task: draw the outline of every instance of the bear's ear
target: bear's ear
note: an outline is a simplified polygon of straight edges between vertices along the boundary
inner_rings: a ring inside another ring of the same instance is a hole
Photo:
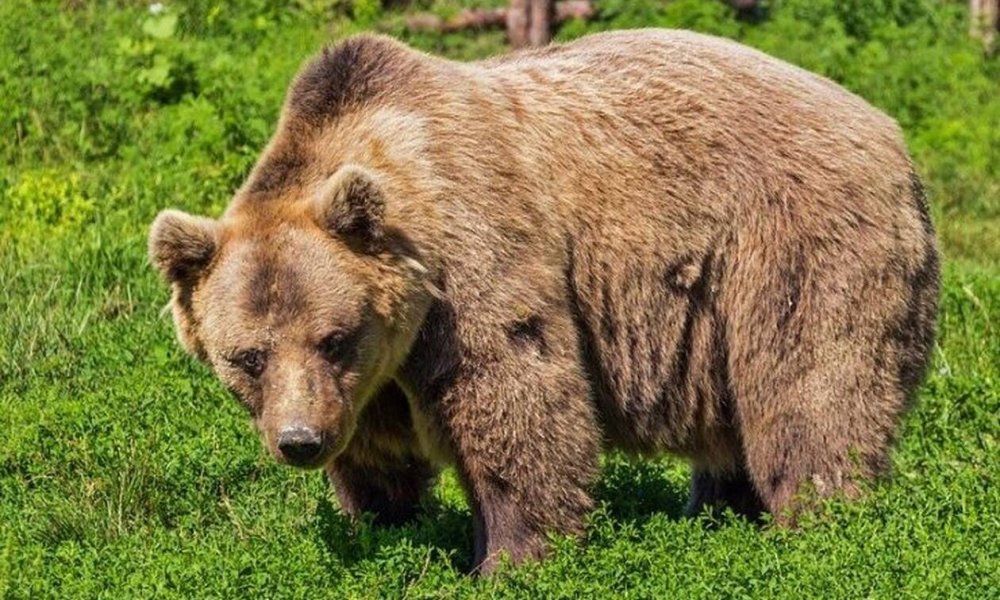
[[[365,246],[369,247],[380,241],[384,234],[384,223],[385,201],[384,194],[375,174],[357,165],[345,165],[334,174],[314,203],[314,215],[318,224],[330,234],[362,242]]]
[[[216,252],[218,243],[218,225],[215,221],[205,218],[193,216],[177,210],[164,210],[156,218],[151,226],[148,244],[150,260],[161,273],[172,283],[189,282],[197,276],[199,272],[209,264]]]

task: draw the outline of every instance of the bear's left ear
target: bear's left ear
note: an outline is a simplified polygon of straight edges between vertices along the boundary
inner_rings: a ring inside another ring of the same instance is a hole
[[[385,201],[384,194],[375,174],[357,165],[345,165],[334,174],[314,203],[314,215],[318,224],[331,234],[354,241],[359,241],[369,246],[380,241],[384,234],[384,223]]]

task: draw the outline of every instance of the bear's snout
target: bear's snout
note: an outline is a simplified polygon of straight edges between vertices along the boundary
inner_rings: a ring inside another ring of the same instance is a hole
[[[323,438],[321,434],[312,428],[300,425],[294,425],[282,429],[278,436],[277,447],[285,461],[295,466],[307,467],[314,466],[317,460],[323,453]]]

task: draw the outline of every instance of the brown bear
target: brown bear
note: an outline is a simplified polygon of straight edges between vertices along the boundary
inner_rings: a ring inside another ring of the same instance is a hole
[[[547,534],[581,532],[602,447],[644,455],[675,453],[694,464],[690,511],[727,506],[752,517],[766,511],[787,520],[810,499],[858,492],[866,481],[886,472],[893,433],[929,359],[938,297],[938,257],[927,204],[896,123],[856,96],[827,80],[732,42],[682,31],[644,30],[594,35],[569,43],[468,64],[431,57],[383,36],[358,36],[325,50],[302,69],[288,93],[277,132],[223,216],[217,221],[164,210],[150,229],[150,258],[173,286],[172,312],[182,345],[210,365],[244,403],[270,452],[282,463],[326,469],[345,512],[395,524],[412,517],[441,464],[454,466],[473,506],[476,568],[489,571],[504,552],[516,561],[544,553]]]

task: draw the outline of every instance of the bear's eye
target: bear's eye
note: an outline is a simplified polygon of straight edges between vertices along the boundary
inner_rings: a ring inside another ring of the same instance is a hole
[[[248,375],[255,378],[260,376],[266,365],[266,355],[264,351],[259,349],[247,349],[235,353],[227,359],[232,365],[242,370]]]
[[[341,331],[337,331],[330,334],[323,338],[319,345],[319,351],[328,361],[335,362],[343,360],[350,349],[351,339],[347,333]]]

